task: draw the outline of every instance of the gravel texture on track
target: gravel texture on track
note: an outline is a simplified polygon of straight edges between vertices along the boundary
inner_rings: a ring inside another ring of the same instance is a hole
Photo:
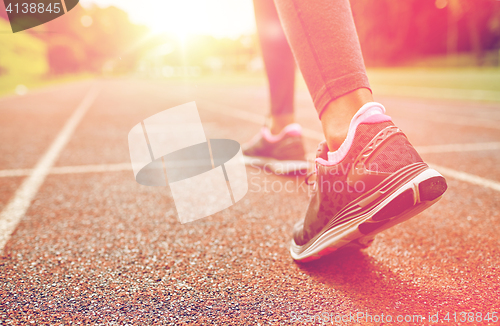
[[[295,264],[288,253],[292,225],[302,218],[307,205],[309,188],[302,183],[304,176],[277,176],[248,167],[249,192],[241,201],[224,211],[182,226],[177,220],[175,206],[168,187],[144,187],[135,182],[131,171],[49,175],[6,246],[0,264],[0,321],[6,325],[90,325],[249,325],[308,324],[315,315],[314,324],[340,316],[359,315],[423,316],[421,323],[427,324],[429,315],[438,313],[441,319],[447,312],[500,313],[498,276],[500,272],[500,192],[448,178],[449,189],[441,201],[415,218],[379,234],[371,247],[362,251],[340,251],[310,264]],[[258,124],[203,109],[214,102],[263,115],[267,104],[265,87],[180,86],[174,83],[131,80],[102,80],[103,90],[61,154],[56,166],[121,163],[128,161],[127,135],[132,126],[153,113],[196,99],[207,137],[212,138],[231,138],[243,143],[259,129]],[[0,169],[32,168],[83,96],[89,84],[79,83],[64,88],[62,98],[54,95],[56,89],[23,98],[10,98],[0,102],[1,124],[10,126],[8,131],[3,131],[12,142],[1,144]],[[423,112],[437,110],[453,114],[452,102],[427,102],[420,100],[387,98],[389,112],[416,145],[500,141],[500,131],[495,129],[440,124],[417,118],[412,124],[411,111],[397,106],[420,107]],[[426,158],[436,164],[499,181],[498,152],[427,154]],[[307,128],[320,131],[312,105],[304,93],[298,93],[298,114]],[[14,193],[23,178],[0,178],[0,209]],[[471,104],[467,107],[461,104],[456,114],[475,114],[480,120],[492,112],[491,104]],[[314,152],[316,141],[306,140],[308,152]],[[359,319],[358,324],[381,324],[375,320]],[[52,101],[61,101],[61,107],[51,108]],[[37,109],[31,101],[41,102],[45,107]],[[345,320],[339,324],[355,324]]]

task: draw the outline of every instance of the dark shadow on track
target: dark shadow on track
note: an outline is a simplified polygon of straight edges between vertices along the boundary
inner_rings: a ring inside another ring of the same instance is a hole
[[[418,286],[400,277],[388,267],[380,263],[362,250],[349,248],[340,250],[310,263],[297,265],[302,271],[308,274],[318,282],[338,291],[345,293],[347,300],[352,300],[357,303],[368,308],[368,313],[374,313],[378,312],[391,313],[394,317],[396,313],[405,314],[412,314],[419,313],[425,316],[436,308],[435,304],[446,302],[447,296],[442,290],[436,290],[430,295]]]

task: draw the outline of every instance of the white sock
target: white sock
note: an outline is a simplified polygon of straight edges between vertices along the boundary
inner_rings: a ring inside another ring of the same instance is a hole
[[[346,138],[338,150],[332,152],[328,152],[328,161],[331,162],[337,163],[344,159],[350,148],[352,144],[356,130],[359,124],[363,122],[368,118],[374,115],[380,114],[384,114],[386,112],[385,107],[381,104],[377,102],[370,102],[363,105],[357,112],[351,120],[347,136]]]

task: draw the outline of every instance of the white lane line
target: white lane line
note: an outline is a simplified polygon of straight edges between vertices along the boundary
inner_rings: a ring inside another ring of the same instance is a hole
[[[73,113],[48,149],[39,161],[28,178],[19,187],[13,197],[4,208],[0,214],[0,251],[2,251],[11,234],[15,229],[17,225],[28,209],[32,201],[60,153],[70,139],[77,126],[96,98],[99,93],[100,88],[93,86]]]
[[[421,112],[417,112],[417,110],[411,110],[416,113],[413,113],[411,119],[418,119],[434,123],[450,124],[470,127],[485,128],[496,129],[500,129],[500,122],[492,119],[487,119],[474,117],[470,117],[457,115],[445,114],[437,112],[422,114]],[[405,116],[401,118],[406,119]]]
[[[377,94],[388,96],[420,97],[442,99],[457,99],[487,101],[500,101],[500,91],[492,90],[470,89],[439,88],[429,87],[404,86],[398,85],[388,85],[376,84],[372,86]]]
[[[93,165],[75,166],[55,167],[50,170],[50,174],[67,174],[90,173],[108,172],[127,171],[132,171],[131,163],[120,163],[118,164],[109,164]],[[500,183],[498,182],[487,179],[470,174],[437,165],[430,163],[429,165],[444,175],[451,178],[470,183],[493,189],[493,190],[500,191]],[[18,176],[24,176],[29,175],[32,170],[2,170],[0,173],[7,171],[18,171]]]
[[[465,144],[454,144],[430,146],[423,146],[415,148],[420,152],[425,153],[452,152],[478,151],[483,150],[495,150],[500,148],[500,142],[489,142],[491,143]],[[210,111],[227,115],[247,121],[256,123],[262,125],[264,122],[264,117],[260,115],[234,108],[230,106],[216,103],[211,101],[203,100],[203,102],[209,104],[210,106],[203,105],[200,109],[205,109]],[[470,183],[483,186],[489,188],[500,191],[500,183],[470,174],[439,166],[426,162],[432,167],[449,177]],[[308,138],[319,141],[325,140],[323,134],[310,129],[303,128],[303,135]]]
[[[500,150],[500,142],[487,142],[483,143],[475,143],[453,144],[434,145],[428,146],[415,146],[416,150],[421,154],[434,153],[459,152],[481,151],[496,150]]]
[[[233,106],[218,103],[203,99],[203,104],[209,104],[207,105],[203,105],[201,108],[205,110],[238,118],[250,122],[263,125],[265,122],[265,116],[247,111],[234,108]]]
[[[484,143],[475,143],[453,144],[449,144],[429,146],[419,146],[415,147],[420,154],[435,153],[460,152],[486,151],[493,150],[500,150],[500,142],[488,142]],[[114,164],[108,164],[86,165],[73,166],[53,167],[50,169],[48,174],[67,174],[90,173],[121,171],[131,170],[131,163],[118,163]],[[5,177],[15,177],[28,176],[35,170],[29,169],[8,169],[4,170],[0,170],[0,178]],[[309,135],[304,136],[313,139],[320,138],[313,134]],[[311,154],[315,156],[315,152]],[[309,130],[310,131],[316,133],[315,131]]]
[[[13,177],[26,176],[30,175],[33,171],[33,169],[8,169],[6,170],[0,170],[0,178],[3,177]]]
[[[415,147],[419,153],[431,153],[454,152],[479,151],[488,150],[495,150],[500,149],[500,142],[487,142],[483,143],[448,144],[442,145],[423,146]],[[220,113],[247,121],[262,125],[264,124],[265,120],[264,116],[232,107],[228,105],[220,104],[207,100],[203,100],[203,103],[210,104],[201,106],[201,108],[216,113]],[[303,127],[302,129],[304,137],[314,140],[321,141],[325,139],[323,134],[321,132]],[[499,128],[500,124],[495,124],[495,128]],[[449,115],[446,119],[450,120]]]
[[[50,174],[64,174],[85,173],[89,173],[108,172],[119,171],[132,170],[132,166],[130,162],[127,163],[111,164],[89,165],[73,166],[58,167],[51,168]]]
[[[445,176],[453,178],[462,181],[478,185],[498,191],[500,191],[500,182],[498,182],[487,179],[474,175],[459,171],[429,163],[429,166],[434,169],[441,173]]]
[[[207,105],[202,105],[201,109],[230,116],[250,122],[252,122],[261,125],[265,124],[265,116],[232,107],[232,106],[221,104],[204,99],[202,104],[209,104]],[[308,138],[319,141],[325,140],[323,133],[310,129],[306,128],[302,128],[303,135]]]
[[[48,174],[66,174],[89,173],[107,172],[120,171],[131,170],[132,168],[131,163],[119,163],[117,164],[109,164],[89,165],[69,166],[57,167],[53,167],[49,170]],[[32,169],[14,169],[10,170],[0,170],[0,177],[13,177],[28,176],[32,174],[34,170]]]
[[[7,94],[0,98],[0,110],[10,107],[11,106],[3,106],[1,105],[7,102],[12,101],[22,100],[30,97],[36,95],[45,95],[66,90],[67,87],[72,87],[76,85],[91,84],[93,80],[86,79],[76,81],[72,83],[63,85],[61,84],[56,84],[33,89],[33,90],[29,89],[27,95]]]
[[[131,170],[131,165],[128,161],[127,163],[88,165],[75,166],[53,167],[48,169],[45,174],[63,174],[92,173],[122,171],[126,171]],[[468,151],[493,150],[500,149],[500,142],[488,142],[490,143],[462,144],[453,144],[417,147],[417,150],[421,153],[463,152]],[[434,168],[438,170],[446,176],[466,182],[479,185],[500,191],[500,183],[463,172],[453,170],[448,168],[430,164]],[[245,111],[217,105],[210,108],[204,106],[203,108],[211,111],[229,115],[243,120],[260,124],[264,122],[263,116]],[[32,175],[36,169],[14,169],[10,170],[0,170],[0,177],[15,177]],[[315,140],[320,140],[324,138],[321,133],[308,129],[309,133],[304,133],[305,137]],[[4,243],[0,242],[1,248],[3,248]],[[3,218],[0,221],[2,224]],[[0,231],[2,229],[0,224]],[[2,214],[3,215],[7,207]]]

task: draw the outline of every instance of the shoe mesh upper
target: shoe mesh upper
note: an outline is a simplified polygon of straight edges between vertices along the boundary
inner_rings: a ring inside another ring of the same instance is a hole
[[[378,172],[387,172],[392,173],[410,164],[423,161],[417,152],[405,137],[399,136],[388,140],[386,146],[381,150],[374,154],[374,156],[370,162],[367,162],[370,170]]]
[[[347,182],[347,173],[353,166],[357,157],[365,147],[382,129],[395,125],[390,121],[373,124],[360,124],[357,128],[350,150],[342,161],[333,166],[318,164],[316,189],[307,212],[303,227],[295,231],[294,236],[295,242],[300,245],[304,244],[317,234],[338,212],[369,189],[359,192],[349,186]],[[422,160],[405,137],[401,135],[395,135],[387,140],[387,143],[377,150],[370,159],[372,164],[368,164],[367,168],[376,168],[378,172],[392,173],[405,166]],[[319,150],[318,154],[324,153],[324,150]]]
[[[353,164],[357,156],[370,141],[383,129],[389,126],[395,125],[390,121],[374,124],[361,124],[357,127],[354,139],[350,149],[345,158],[341,164]]]

